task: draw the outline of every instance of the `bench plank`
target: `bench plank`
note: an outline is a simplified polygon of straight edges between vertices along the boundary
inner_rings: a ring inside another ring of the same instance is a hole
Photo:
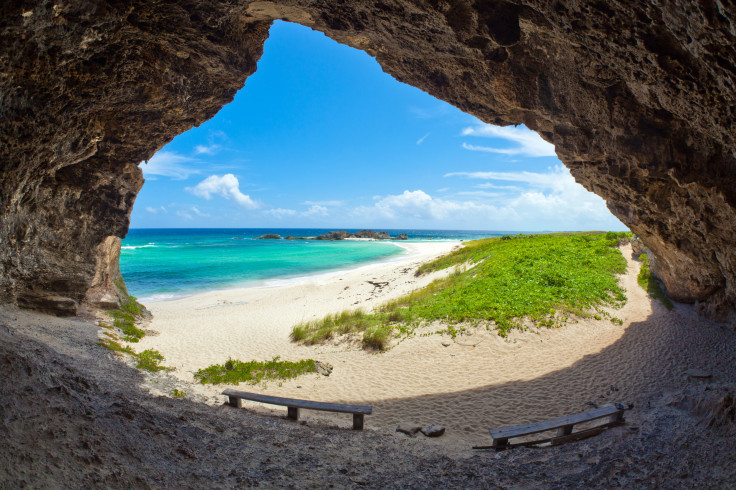
[[[490,434],[493,439],[505,442],[509,438],[524,436],[568,426],[572,426],[578,423],[595,420],[606,417],[615,417],[616,421],[620,420],[623,410],[622,408],[618,408],[614,405],[610,405],[576,414],[565,416],[555,419],[527,424],[496,429],[491,429]]]
[[[304,409],[368,415],[372,413],[372,406],[353,405],[333,403],[318,402],[306,400],[287,398],[272,396],[240,391],[231,389],[227,389],[221,394],[238,399],[244,399],[264,403]]]

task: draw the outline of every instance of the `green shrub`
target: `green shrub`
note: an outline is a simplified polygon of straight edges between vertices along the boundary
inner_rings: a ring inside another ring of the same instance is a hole
[[[173,397],[171,398],[182,398],[186,396],[186,392],[178,390],[179,389],[174,389],[171,396]]]
[[[309,359],[294,362],[286,361],[280,361],[278,356],[269,361],[257,361],[243,362],[238,360],[230,359],[221,365],[217,364],[197,371],[193,376],[202,384],[237,384],[243,382],[254,385],[263,381],[276,380],[288,380],[307,373],[317,372],[315,360]]]
[[[641,262],[641,267],[637,277],[637,281],[642,288],[652,297],[659,300],[669,311],[674,307],[670,299],[666,295],[662,289],[658,281],[652,272],[646,254],[642,254],[638,257]]]
[[[158,351],[151,349],[147,349],[136,355],[137,361],[136,367],[151,372],[155,372],[172,369],[160,365],[163,360],[164,362],[164,356]]]
[[[113,327],[120,329],[124,336],[124,340],[128,342],[137,342],[145,335],[145,331],[139,328],[135,325],[136,321],[136,315],[128,311],[116,310],[108,311],[108,313],[113,319]]]

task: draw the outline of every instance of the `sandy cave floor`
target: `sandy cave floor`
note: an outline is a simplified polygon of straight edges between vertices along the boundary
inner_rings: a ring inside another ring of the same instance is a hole
[[[262,392],[335,401],[370,402],[375,406],[363,432],[346,430],[350,417],[306,413],[305,424],[287,421],[279,411],[254,406],[240,411],[223,406],[218,393],[196,390],[185,400],[151,394],[194,389],[182,367],[170,375],[146,375],[125,365],[117,356],[97,345],[98,327],[90,320],[55,318],[5,307],[0,310],[0,365],[3,371],[0,393],[0,434],[5,450],[0,453],[0,487],[40,486],[179,487],[303,486],[478,487],[500,486],[551,487],[631,486],[644,487],[736,486],[734,394],[736,383],[736,334],[732,326],[708,323],[683,304],[668,312],[630,283],[633,269],[622,279],[629,293],[628,305],[614,313],[625,322],[621,327],[608,322],[579,322],[560,329],[518,332],[505,341],[482,330],[455,339],[448,347],[443,336],[415,337],[378,356],[342,347],[293,347],[336,366],[330,378],[318,376],[268,387]],[[587,401],[633,403],[626,424],[587,440],[553,448],[472,452],[471,444],[490,444],[486,429],[585,410]],[[398,421],[444,424],[448,433],[439,439],[411,438],[393,431]],[[683,374],[690,368],[707,369],[713,377],[707,382]],[[164,332],[146,339],[166,343]],[[384,297],[402,288],[384,288]],[[371,277],[383,277],[373,268]]]

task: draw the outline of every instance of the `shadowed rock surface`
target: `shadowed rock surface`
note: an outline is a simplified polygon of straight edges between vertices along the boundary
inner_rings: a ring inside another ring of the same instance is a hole
[[[700,386],[687,383],[674,392],[644,394],[632,400],[636,408],[626,413],[627,424],[584,441],[546,449],[516,449],[502,452],[480,451],[468,457],[448,457],[439,449],[421,443],[429,439],[372,431],[355,431],[330,425],[301,425],[277,416],[258,415],[250,410],[208,405],[185,398],[153,397],[143,388],[144,374],[123,364],[113,353],[98,345],[98,326],[88,321],[51,317],[0,307],[0,441],[0,488],[40,488],[216,488],[273,487],[464,488],[732,488],[736,482],[733,454],[736,449],[734,383]],[[157,375],[152,380],[161,388],[168,378]],[[720,358],[720,367],[734,367]]]
[[[137,2],[115,3],[98,0],[89,2],[12,1],[0,6],[0,159],[3,163],[0,185],[0,287],[3,301],[62,314],[75,314],[91,287],[99,287],[94,297],[114,298],[116,291],[99,292],[100,268],[108,268],[110,260],[98,260],[99,246],[111,236],[123,237],[127,232],[131,209],[143,181],[138,165],[176,135],[214,116],[255,70],[271,22],[276,18],[300,23],[374,56],[387,73],[492,124],[525,124],[556,145],[557,153],[579,183],[606,199],[612,212],[636,233],[657,258],[652,265],[675,301],[702,302],[703,311],[721,319],[731,316],[736,298],[736,141],[734,97],[736,90],[736,33],[734,6],[715,1],[676,1],[663,5],[641,2],[393,0],[375,2],[318,0]]]

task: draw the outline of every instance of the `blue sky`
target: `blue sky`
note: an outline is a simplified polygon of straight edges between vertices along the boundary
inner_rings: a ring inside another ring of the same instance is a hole
[[[274,24],[258,68],[232,102],[209,121],[177,137],[141,166],[147,180],[134,205],[131,228],[262,227],[515,230],[520,231],[626,229],[607,209],[603,200],[579,186],[554,154],[554,148],[525,127],[492,127],[421,91],[393,80],[369,55],[337,43],[305,27],[279,21]]]

